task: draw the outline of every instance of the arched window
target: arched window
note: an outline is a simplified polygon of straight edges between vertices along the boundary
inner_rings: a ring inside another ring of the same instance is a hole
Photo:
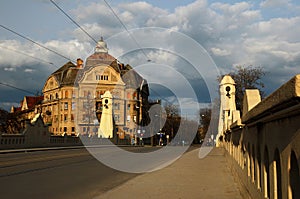
[[[257,167],[257,188],[260,189],[261,187],[261,153],[260,148],[258,145],[257,152],[257,164],[258,162]]]
[[[282,199],[282,190],[281,186],[282,182],[281,177],[281,169],[280,154],[278,149],[276,149],[274,155],[274,159],[273,163],[274,167],[274,198],[277,199]]]
[[[264,196],[267,198],[271,197],[270,196],[270,180],[269,163],[269,158],[268,151],[267,147],[265,147],[264,154]]]
[[[290,163],[290,169],[289,173],[290,185],[290,195],[292,199],[299,199],[300,197],[300,188],[299,190],[300,184],[299,167],[297,157],[294,151],[291,152]]]
[[[256,177],[256,164],[255,157],[256,159],[255,152],[255,148],[253,143],[252,148],[252,182],[255,183]]]
[[[248,143],[247,148],[247,155],[248,153],[247,158],[247,165],[248,177],[252,176],[251,175],[251,156],[250,147],[250,143]]]

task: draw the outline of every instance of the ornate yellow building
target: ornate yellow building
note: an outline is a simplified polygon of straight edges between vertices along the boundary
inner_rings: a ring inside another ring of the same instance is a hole
[[[137,132],[137,124],[142,123],[142,116],[146,115],[149,91],[145,80],[128,65],[121,64],[112,56],[108,52],[106,44],[101,37],[96,47],[94,53],[87,58],[85,64],[79,58],[76,66],[70,61],[49,76],[43,88],[44,101],[41,106],[44,122],[49,125],[49,129],[53,134],[64,135],[62,134],[73,135],[83,134],[88,135],[96,135],[98,131],[103,106],[101,97],[106,91],[110,91],[113,97],[112,110],[113,108],[114,132],[122,139],[126,134],[131,136]]]

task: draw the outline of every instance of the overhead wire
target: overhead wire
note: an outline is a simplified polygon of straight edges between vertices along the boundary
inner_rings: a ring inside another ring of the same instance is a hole
[[[47,50],[61,57],[70,61],[72,61],[72,59],[61,54],[27,37],[1,24],[0,23],[0,27],[1,27],[6,30],[13,33],[18,36],[33,43],[38,46]],[[147,59],[148,63],[149,62],[151,61],[149,57],[147,55],[144,50],[139,44],[135,38],[128,29],[114,10],[106,0],[104,0],[104,1],[107,6],[118,20],[123,27],[138,47],[142,52]],[[58,9],[70,20],[78,27],[89,37],[96,43],[98,42],[85,30],[74,20],[60,7],[52,0],[49,1]],[[27,90],[16,87],[9,84],[0,82],[0,84],[8,87],[12,88],[31,94],[35,95],[36,94]],[[55,66],[52,62],[49,62],[33,56],[14,50],[6,48],[6,49],[14,51],[20,54],[22,54],[38,60]],[[148,88],[154,92],[164,100],[170,103],[171,103],[169,100],[163,97],[158,93],[152,89]],[[75,61],[73,60],[73,62],[77,62]],[[1,47],[3,48],[4,47],[0,46]]]
[[[97,44],[97,41],[85,30],[74,20],[73,21],[72,17],[67,14],[62,8],[57,5],[59,4],[57,4],[52,0],[49,1],[58,9],[69,19],[78,27],[89,37]]]
[[[16,53],[32,58],[44,63],[51,65],[52,65],[57,68],[59,68],[58,66],[53,63],[39,58],[28,54],[22,52],[17,50],[5,47],[0,45],[0,48],[2,48]]]
[[[123,27],[135,43],[142,52],[146,58],[149,63],[151,60],[147,55],[144,50],[139,44],[135,38],[131,33],[123,22],[114,10],[106,0],[103,0],[104,2],[114,15],[118,20]]]
[[[146,54],[144,50],[139,44],[135,38],[133,36],[117,14],[106,0],[104,0],[105,3],[110,10],[111,10],[115,17],[116,17],[123,27],[127,32],[136,44],[137,45],[139,49],[141,49],[143,54],[144,54],[147,59],[147,61],[151,61]],[[58,9],[70,20],[77,26],[89,37],[96,43],[98,42],[85,30],[69,15],[57,4],[52,0],[49,1]],[[170,103],[168,100],[162,97],[161,98],[163,99]],[[154,91],[155,92],[154,90],[150,88],[150,90]],[[157,92],[156,93],[160,96]]]
[[[67,60],[75,62],[77,62],[65,56],[35,41],[16,31],[1,24],[0,23],[0,27],[28,41],[55,54]],[[53,4],[66,16],[75,24],[86,34],[96,43],[98,42],[86,31],[62,9],[52,0],[50,0],[52,4]],[[58,68],[54,63],[47,61],[44,60],[25,53],[12,49],[1,46],[0,47],[20,54],[21,54],[32,58],[40,61],[54,66]],[[1,85],[8,87],[27,93],[35,95],[35,93],[12,85],[7,83],[0,82],[0,86]]]
[[[151,60],[147,55],[144,50],[140,45],[132,34],[128,29],[126,26],[114,10],[106,0],[103,0],[104,2],[114,15],[118,20],[123,27],[135,43],[142,52],[146,58],[149,63]],[[149,89],[156,93],[157,94],[162,98],[160,99],[163,99],[169,103],[172,103],[169,100],[163,97],[158,93],[149,87]]]
[[[26,40],[31,42],[36,45],[49,51],[67,60],[72,61],[75,63],[77,62],[73,60],[68,57],[65,56],[60,53],[57,52],[37,42],[23,35],[22,34],[15,31],[10,28],[7,27],[1,24],[0,23],[0,27],[1,27],[6,30],[12,33],[13,33],[18,36]]]
[[[30,91],[17,87],[7,83],[0,82],[0,85],[4,85],[4,86],[8,87],[21,91],[34,95],[35,95],[37,94]]]

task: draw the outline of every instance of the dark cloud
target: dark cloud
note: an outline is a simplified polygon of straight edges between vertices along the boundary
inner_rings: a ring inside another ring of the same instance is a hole
[[[266,85],[266,94],[271,93],[282,84],[300,72],[300,45],[299,41],[300,29],[300,18],[299,14],[287,17],[288,12],[274,18],[266,16],[270,8],[274,9],[274,2],[283,5],[281,0],[273,1],[266,0],[258,7],[249,2],[227,3],[218,2],[210,3],[205,0],[198,0],[185,6],[181,6],[171,11],[159,8],[144,2],[124,3],[115,5],[113,8],[128,29],[147,27],[160,27],[181,32],[199,43],[210,55],[223,74],[232,71],[235,65],[251,66],[262,66],[268,75],[263,79]],[[33,91],[41,89],[46,79],[56,68],[39,64],[35,61],[26,57],[0,50],[0,77],[2,81]],[[106,39],[125,31],[123,26],[103,2],[95,2],[78,6],[68,11],[97,41],[102,35]],[[158,37],[152,34],[152,38],[136,35],[137,41],[142,42],[149,40],[150,45],[154,38],[163,38],[161,45],[161,51],[148,51],[151,59],[174,66],[180,73],[186,74],[192,86],[199,91],[197,95],[200,101],[208,100],[205,83],[203,81],[200,73],[197,78],[191,78],[195,71],[169,53],[164,52],[163,49],[178,50],[173,46],[174,41],[166,33],[166,37]],[[74,26],[73,30],[69,28],[59,30],[60,39],[47,41],[42,43],[75,60],[79,57],[84,58],[93,51],[94,43],[80,30]],[[0,45],[19,50],[54,63],[58,67],[64,64],[67,60],[62,59],[31,44],[12,40],[6,40],[1,37]],[[139,48],[128,34],[120,46],[108,42],[109,52],[113,55],[127,54],[126,50],[134,45]],[[20,92],[13,95],[9,93],[9,89],[0,86],[1,97],[1,102],[12,102],[16,103],[22,99]],[[124,61],[130,62],[135,59],[147,59],[141,54],[125,58]],[[290,0],[284,8],[293,6]],[[182,43],[181,47],[187,51],[190,50]],[[299,6],[294,6],[293,10],[297,10]],[[69,38],[66,42],[62,40]],[[21,85],[19,80],[23,80]]]

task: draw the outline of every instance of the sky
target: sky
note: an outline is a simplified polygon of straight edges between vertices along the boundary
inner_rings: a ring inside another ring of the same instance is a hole
[[[262,79],[265,84],[265,92],[269,94],[300,72],[300,2],[295,0],[283,0],[243,1],[233,0],[229,1],[219,0],[150,0],[146,1],[120,0],[106,0],[124,25],[124,27],[118,19],[108,7],[103,0],[56,0],[55,2],[91,35],[94,39],[98,40],[103,36],[108,46],[110,54],[132,64],[144,65],[139,60],[149,59],[156,63],[173,67],[175,71],[170,70],[162,74],[161,79],[168,79],[171,84],[181,88],[182,84],[174,76],[180,73],[187,79],[192,88],[196,90],[197,100],[187,95],[184,101],[190,102],[192,108],[193,103],[206,103],[210,101],[208,91],[218,88],[210,88],[208,84],[216,79],[217,75],[229,73],[238,65],[247,66],[259,66],[263,68],[267,75]],[[63,55],[71,60],[75,60],[80,57],[85,60],[87,56],[93,53],[95,43],[48,0],[1,0],[0,5],[0,24],[37,42]],[[69,60],[64,58],[42,48],[0,27],[0,82],[28,91],[29,93],[9,87],[0,84],[0,107],[7,109],[13,105],[18,106],[24,95],[41,91],[48,76]],[[205,61],[197,66],[192,64],[185,58],[192,54],[197,57],[198,52],[211,58],[218,71],[215,76],[196,69],[209,63]],[[185,36],[178,39],[170,35],[173,30]],[[198,43],[192,49],[185,44],[191,41]],[[155,27],[157,31],[152,32],[146,29],[150,27]],[[131,45],[135,45],[136,50],[128,52]],[[139,48],[146,46],[145,51]],[[126,29],[133,34],[128,35]],[[156,43],[155,49],[151,44]],[[166,94],[165,98],[171,97]]]

